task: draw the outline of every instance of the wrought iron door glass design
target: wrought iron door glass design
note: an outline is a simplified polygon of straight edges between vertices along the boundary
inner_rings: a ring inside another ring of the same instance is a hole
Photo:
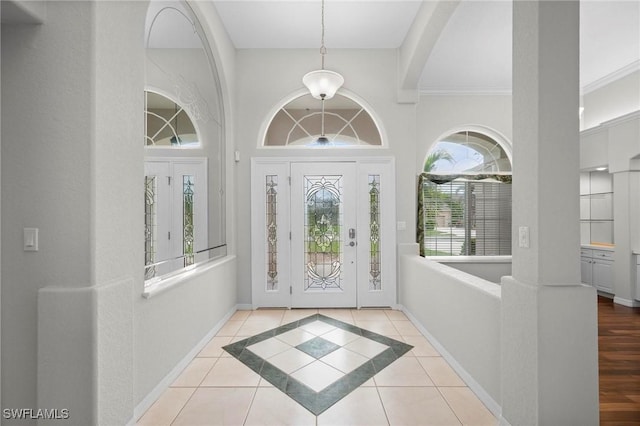
[[[183,178],[183,249],[185,266],[191,265],[195,262],[194,245],[194,211],[193,207],[194,195],[194,176],[190,175],[184,175]]]
[[[278,285],[277,234],[278,187],[278,175],[266,175],[266,199],[265,203],[266,219],[266,245],[267,287],[267,291],[278,291]]]
[[[380,246],[380,175],[369,175],[369,210],[370,250],[369,288],[371,290],[381,290],[381,269]]]
[[[343,242],[341,237],[343,224],[343,204],[342,195],[343,176],[339,175],[327,176],[312,176],[308,175],[304,177],[305,209],[304,219],[305,239],[305,266],[304,291],[314,291],[343,290],[341,274],[343,262]]]
[[[153,264],[155,263],[157,226],[156,221],[156,195],[157,191],[156,186],[156,176],[145,176],[145,267],[145,280],[155,277],[156,269]]]

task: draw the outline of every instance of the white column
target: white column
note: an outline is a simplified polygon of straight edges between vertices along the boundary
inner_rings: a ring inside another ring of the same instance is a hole
[[[67,410],[68,418],[39,420],[38,425],[121,425],[130,423],[134,414],[134,300],[139,299],[142,286],[140,231],[143,225],[142,216],[136,212],[140,199],[139,185],[143,175],[143,151],[144,27],[146,4],[140,1],[122,2],[89,1],[85,2],[49,2],[47,10],[47,21],[33,37],[33,43],[43,51],[32,53],[42,66],[43,79],[57,76],[57,97],[49,104],[57,108],[55,112],[44,110],[42,115],[54,122],[68,123],[65,128],[80,128],[85,132],[51,139],[50,145],[65,147],[63,154],[42,159],[51,171],[48,180],[61,182],[49,196],[50,204],[63,206],[65,215],[81,215],[83,221],[76,225],[67,225],[66,221],[52,222],[41,234],[51,234],[48,246],[42,245],[41,254],[57,259],[61,273],[49,272],[37,294],[37,331],[32,338],[37,344],[37,390],[37,404],[14,406]],[[82,256],[69,257],[67,247],[77,249]],[[54,124],[40,120],[36,120],[45,130]],[[59,176],[69,179],[75,185],[67,187]],[[39,204],[40,209],[48,215],[48,204]],[[36,84],[39,78],[25,81],[25,86]],[[67,271],[80,271],[69,279]],[[32,95],[40,102],[40,94],[33,90]],[[72,77],[67,76],[69,68],[75,72]],[[60,57],[73,58],[72,64]],[[42,264],[31,268],[42,271]]]
[[[513,425],[598,425],[597,307],[595,289],[580,285],[579,189],[579,1],[515,1],[513,15],[513,221],[514,227],[513,276],[502,280],[502,399],[503,419]]]

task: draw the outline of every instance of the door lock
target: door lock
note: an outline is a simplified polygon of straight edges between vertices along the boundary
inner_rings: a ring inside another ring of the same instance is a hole
[[[348,245],[352,247],[356,245],[357,244],[353,241],[350,241]]]

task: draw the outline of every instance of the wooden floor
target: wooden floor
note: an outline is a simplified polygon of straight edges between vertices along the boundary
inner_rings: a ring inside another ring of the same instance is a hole
[[[600,424],[608,426],[640,426],[640,308],[629,308],[616,304],[610,299],[598,296],[599,348],[600,417]]]

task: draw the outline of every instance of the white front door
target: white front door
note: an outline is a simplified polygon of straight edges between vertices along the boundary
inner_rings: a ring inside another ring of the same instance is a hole
[[[347,163],[337,162],[333,163],[291,163],[291,250],[292,272],[292,307],[356,307],[357,264],[357,222],[355,189],[356,179],[356,164],[351,162]]]
[[[252,303],[254,307],[392,307],[396,305],[395,179],[392,160],[378,158],[337,161],[313,159],[265,159],[252,159]]]
[[[207,160],[203,158],[174,158],[152,157],[145,160],[145,250],[145,278],[150,279],[176,270],[208,258],[208,254],[200,253],[209,247],[208,236]]]

